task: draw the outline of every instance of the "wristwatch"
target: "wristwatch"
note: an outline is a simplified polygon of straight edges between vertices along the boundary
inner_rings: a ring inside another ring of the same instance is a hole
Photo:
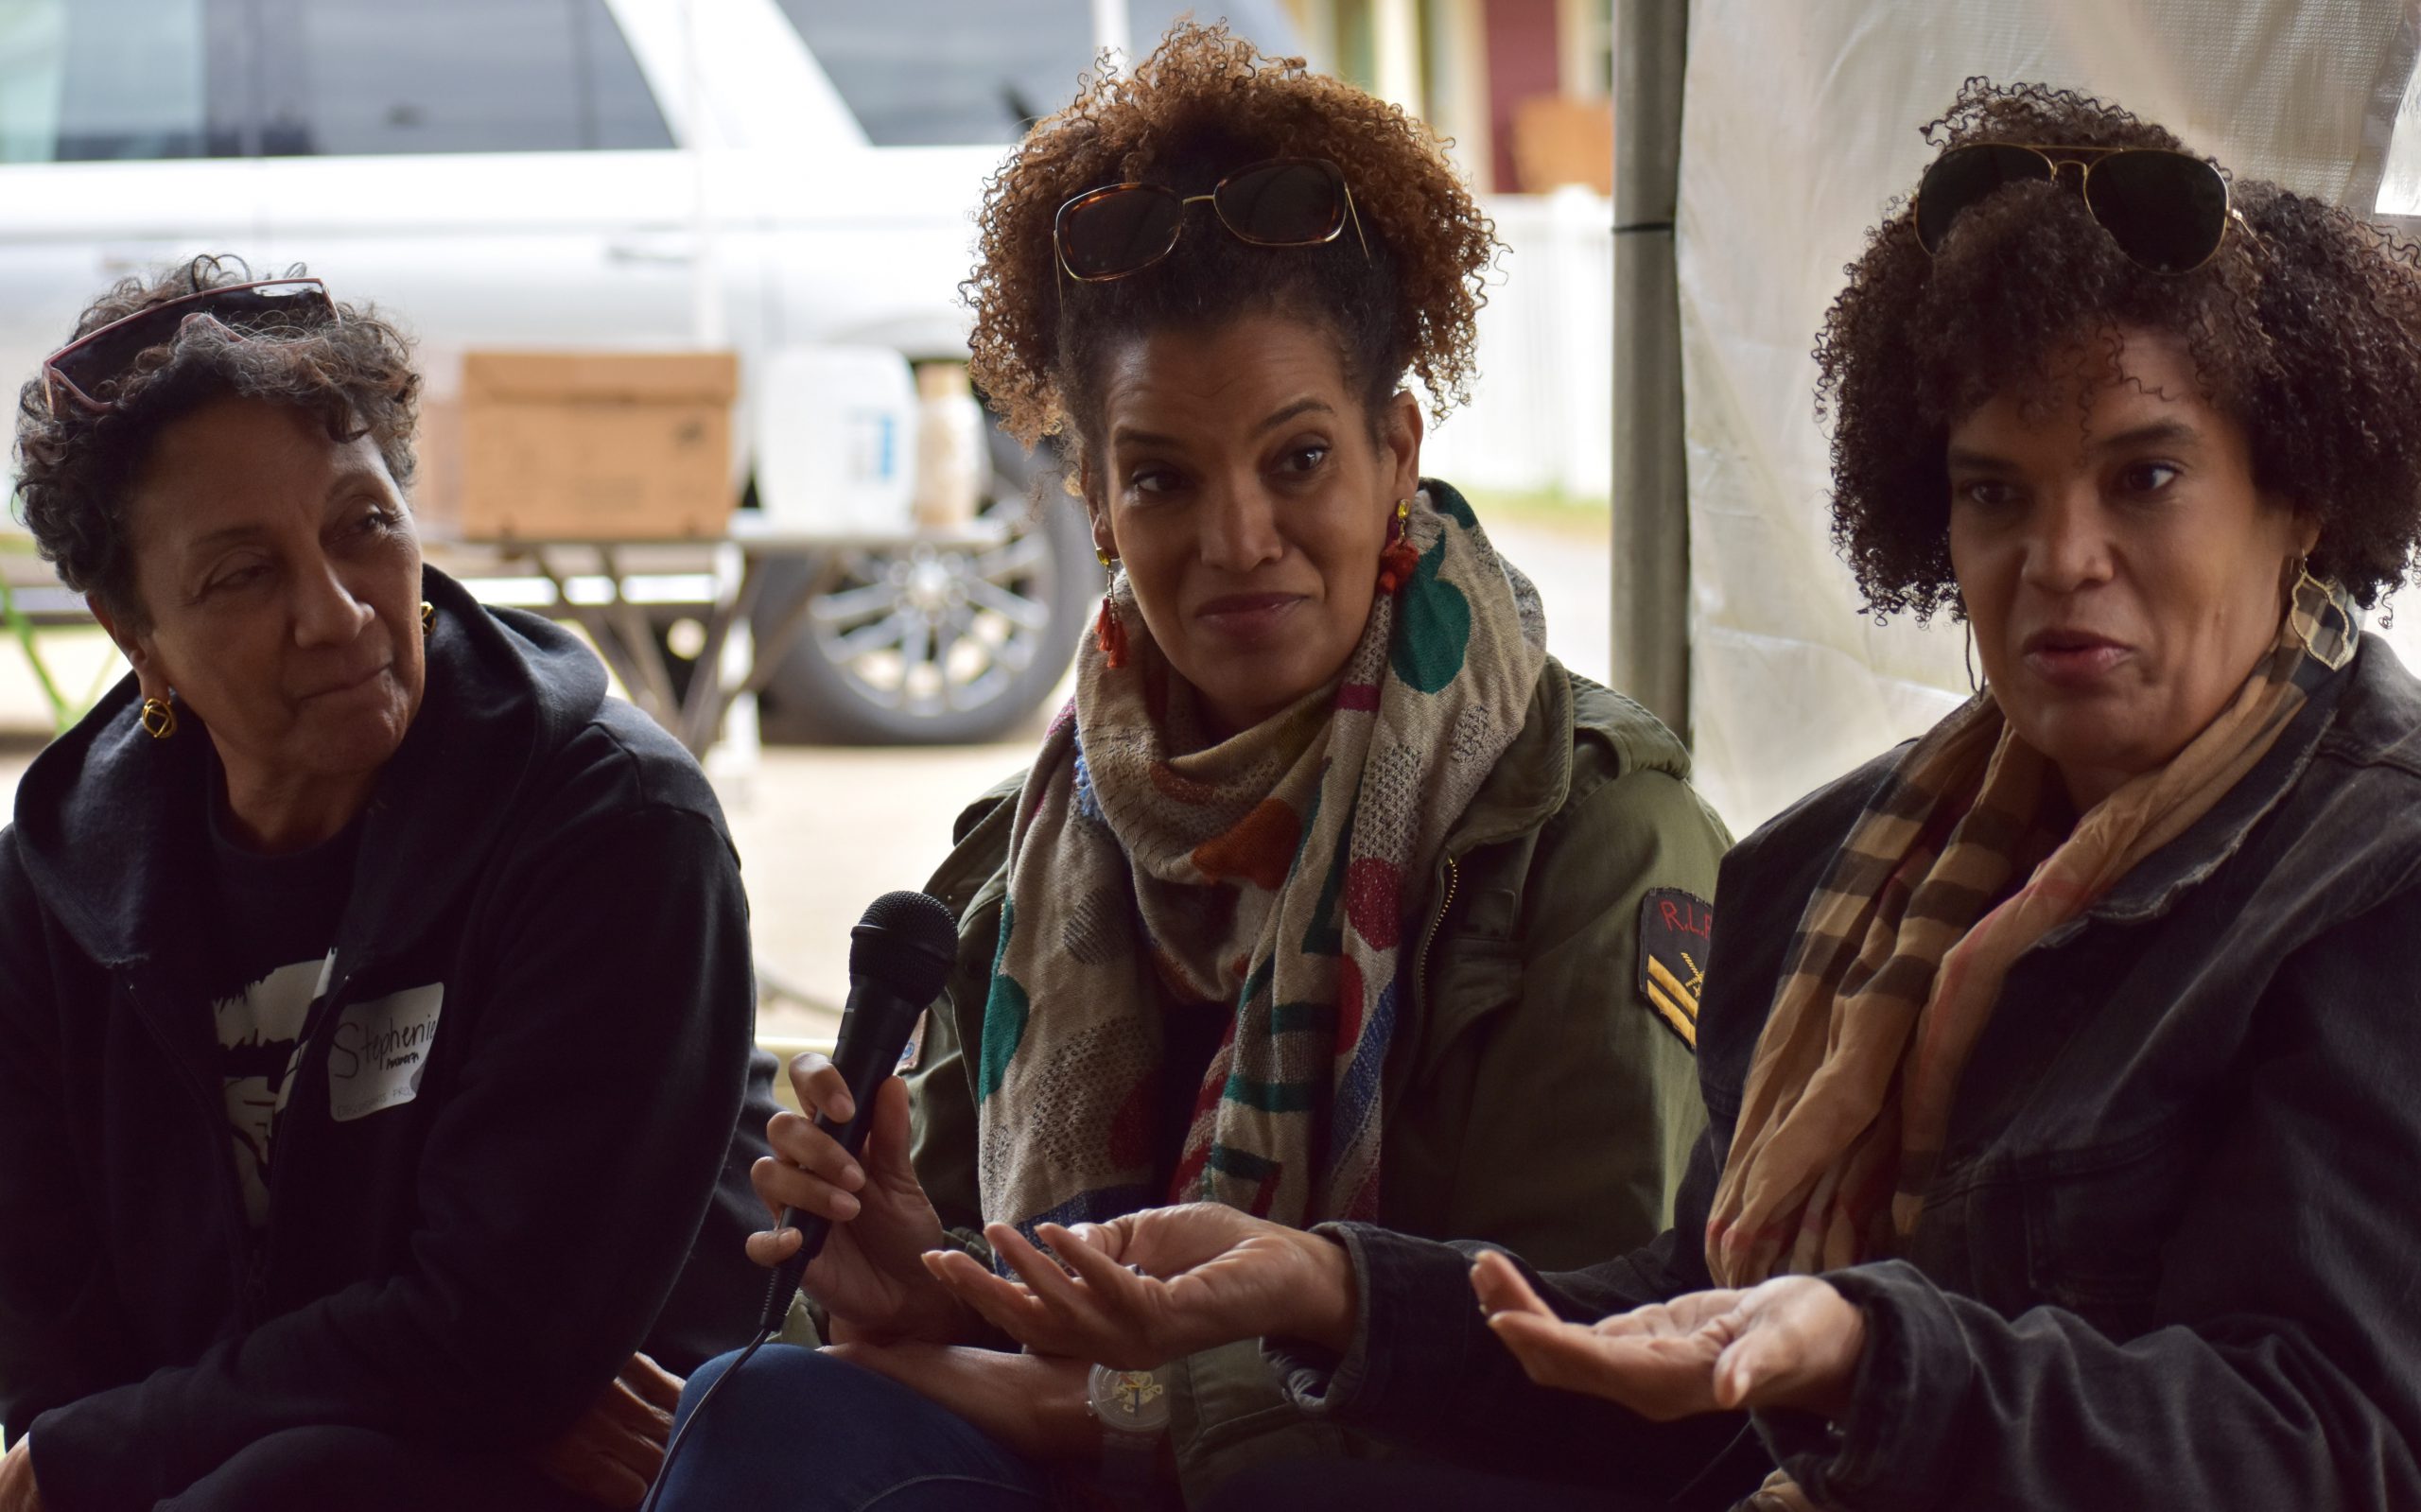
[[[1161,1371],[1123,1371],[1094,1364],[1088,1377],[1089,1408],[1105,1428],[1100,1488],[1117,1504],[1141,1506],[1152,1503],[1158,1450],[1169,1424],[1171,1411]]]

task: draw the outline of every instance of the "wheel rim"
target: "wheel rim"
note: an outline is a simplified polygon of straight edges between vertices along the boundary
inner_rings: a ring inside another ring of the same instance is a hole
[[[996,539],[981,544],[876,548],[837,553],[829,588],[812,598],[809,610],[812,643],[859,698],[870,704],[917,717],[934,717],[981,707],[1000,697],[1040,654],[1052,614],[1054,565],[1050,536],[1028,500],[1000,499],[981,519],[999,532]]]

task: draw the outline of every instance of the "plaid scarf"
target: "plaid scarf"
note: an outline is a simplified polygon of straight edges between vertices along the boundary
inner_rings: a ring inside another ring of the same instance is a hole
[[[2132,779],[2061,832],[2056,772],[2007,724],[1989,689],[1920,739],[1872,797],[1807,907],[1749,1073],[1744,1104],[1707,1229],[1707,1259],[1718,1285],[1744,1288],[1780,1273],[1811,1274],[1893,1253],[1914,1229],[1944,1144],[1954,1089],[2014,960],[2203,816],[2264,756],[2319,682],[2349,661],[2359,642],[2351,606],[2341,591],[2305,575],[2293,589],[2277,640],[2231,704],[2168,765]],[[2030,877],[1996,905],[2012,877]]]
[[[1209,744],[1195,696],[1155,646],[1123,571],[1109,596],[1129,637],[1125,666],[1112,669],[1090,641],[1081,647],[1076,697],[1054,724],[1021,791],[1010,843],[1008,886],[978,1061],[979,1186],[984,1218],[1018,1225],[1098,1221],[1163,1202],[1212,1199],[1293,1225],[1377,1214],[1383,1065],[1403,999],[1407,895],[1436,863],[1445,835],[1519,730],[1544,661],[1542,614],[1529,582],[1497,557],[1463,499],[1432,483],[1406,521],[1418,565],[1396,596],[1381,595],[1339,680],[1251,729]],[[1210,1006],[1228,1021],[1199,1089],[1172,1182],[1156,1184],[1154,1155],[1166,1013]]]

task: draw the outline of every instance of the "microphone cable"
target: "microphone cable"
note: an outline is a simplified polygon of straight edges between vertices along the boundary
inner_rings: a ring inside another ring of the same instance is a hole
[[[668,1443],[665,1454],[638,1512],[655,1512],[664,1488],[670,1480],[679,1454],[689,1435],[725,1382],[738,1374],[773,1336],[775,1329],[767,1327],[760,1329],[734,1360],[730,1366],[708,1386],[688,1416],[677,1428]]]
[[[819,1115],[815,1126],[839,1139],[853,1158],[863,1149],[879,1088],[898,1066],[916,1021],[940,992],[955,955],[956,917],[941,900],[916,892],[893,892],[874,901],[850,934],[849,991],[832,1058],[848,1085],[853,1112],[845,1125]],[[682,1447],[721,1389],[778,1332],[806,1271],[830,1234],[831,1219],[784,1208],[776,1227],[796,1226],[801,1236],[796,1251],[774,1269],[757,1334],[711,1384],[672,1435],[639,1512],[654,1512]]]
[[[797,1277],[786,1275],[778,1268],[769,1283],[767,1298],[763,1308],[764,1321],[748,1344],[737,1355],[727,1368],[710,1383],[670,1439],[663,1458],[638,1512],[655,1512],[664,1488],[670,1480],[677,1458],[688,1438],[725,1383],[738,1374],[779,1330],[792,1295],[797,1289]],[[807,1247],[803,1236],[801,1249]]]

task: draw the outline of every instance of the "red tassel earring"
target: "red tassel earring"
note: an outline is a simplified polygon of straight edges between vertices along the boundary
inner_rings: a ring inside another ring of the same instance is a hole
[[[1127,663],[1127,642],[1124,628],[1114,608],[1110,593],[1106,589],[1094,629],[1094,638],[1107,667],[1112,669],[1122,669]],[[1114,576],[1115,560],[1106,552],[1097,550],[1097,555],[1106,573]]]
[[[1408,582],[1418,564],[1419,552],[1408,538],[1408,518],[1412,499],[1399,499],[1394,519],[1390,526],[1389,540],[1381,556],[1377,583],[1381,593],[1393,594]]]

